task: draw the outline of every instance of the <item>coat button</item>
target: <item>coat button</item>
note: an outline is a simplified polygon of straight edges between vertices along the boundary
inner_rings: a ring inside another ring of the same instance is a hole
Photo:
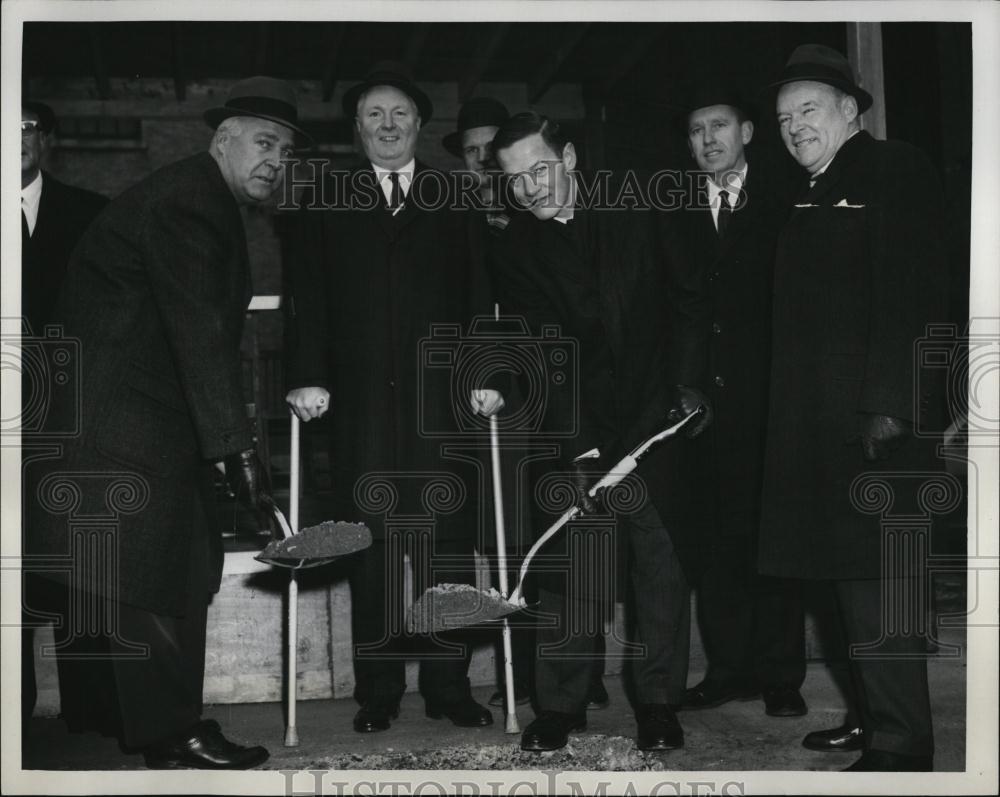
[[[393,380],[389,380],[388,385],[390,388],[394,388],[396,385],[395,381]]]
[[[716,334],[721,334],[722,328],[721,330],[721,326],[717,323],[713,323],[712,328],[713,333]]]
[[[725,379],[721,376],[715,376],[713,382],[714,380],[715,385],[721,388],[725,386]]]

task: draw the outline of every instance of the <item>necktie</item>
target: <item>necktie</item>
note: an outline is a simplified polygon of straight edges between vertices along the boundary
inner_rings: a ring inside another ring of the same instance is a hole
[[[724,237],[727,228],[731,220],[733,210],[730,204],[728,191],[722,190],[719,194],[719,209],[717,223],[717,231],[720,239]]]
[[[22,211],[22,238],[23,240],[25,232],[29,238],[33,233],[32,226],[28,221],[27,211],[28,209],[26,199],[22,198],[21,207]]]
[[[391,172],[389,176],[392,184],[391,193],[391,197],[389,207],[390,210],[397,210],[403,203],[403,194],[399,179],[399,174],[396,172]]]

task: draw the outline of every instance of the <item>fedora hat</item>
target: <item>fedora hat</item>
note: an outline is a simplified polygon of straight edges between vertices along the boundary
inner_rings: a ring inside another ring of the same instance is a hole
[[[236,116],[246,116],[269,120],[280,124],[292,130],[308,145],[312,143],[312,137],[299,126],[296,98],[293,88],[286,81],[264,76],[256,76],[238,82],[230,89],[225,105],[208,109],[204,114],[204,119],[209,126],[215,129],[226,119]]]
[[[693,112],[700,109],[718,105],[730,106],[740,111],[747,121],[756,122],[758,109],[756,104],[728,82],[714,79],[706,79],[700,82],[688,84],[671,107],[675,109],[679,124],[683,126],[685,134],[687,127],[687,120]]]
[[[367,73],[362,82],[348,89],[342,97],[342,107],[346,118],[353,119],[356,115],[358,101],[362,93],[375,86],[386,85],[394,87],[403,92],[413,100],[417,107],[422,124],[426,124],[432,116],[433,105],[430,99],[414,82],[409,70],[404,64],[392,61],[380,61]]]
[[[491,126],[499,128],[510,116],[506,107],[494,98],[479,97],[470,99],[461,106],[457,121],[457,130],[445,136],[442,140],[443,145],[447,151],[456,156],[460,157],[462,152],[462,134],[466,131],[474,128]]]
[[[871,107],[874,99],[868,92],[861,88],[847,59],[835,49],[819,44],[805,44],[799,46],[793,51],[778,79],[768,87],[774,89],[791,82],[804,81],[820,82],[840,89],[853,96],[857,102],[859,115]]]
[[[55,128],[57,124],[55,114],[52,108],[46,104],[40,102],[24,100],[21,104],[22,109],[29,110],[38,116],[39,126],[42,132],[46,134],[51,133]]]

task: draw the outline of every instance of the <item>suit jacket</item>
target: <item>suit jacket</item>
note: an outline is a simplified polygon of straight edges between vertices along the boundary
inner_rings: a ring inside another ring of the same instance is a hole
[[[898,141],[876,141],[862,131],[847,141],[815,184],[798,199],[779,237],[775,264],[771,396],[762,502],[760,564],[762,572],[806,578],[878,578],[882,564],[882,517],[868,503],[874,500],[871,492],[859,491],[854,479],[866,473],[889,480],[894,513],[927,512],[918,493],[922,479],[913,476],[933,465],[931,440],[912,438],[886,462],[865,463],[858,438],[861,413],[884,414],[918,422],[925,430],[935,405],[933,383],[916,372],[917,345],[930,322],[946,320],[947,274],[939,226],[942,194],[931,163],[918,149]]]
[[[665,214],[651,210],[591,209],[577,212],[572,223],[584,222],[583,259],[592,279],[592,292],[577,280],[580,264],[540,255],[539,236],[559,230],[556,220],[540,221],[526,213],[517,215],[507,231],[510,241],[498,286],[505,311],[524,315],[534,336],[542,335],[543,325],[558,326],[563,340],[577,341],[579,373],[567,380],[548,380],[533,391],[547,404],[542,432],[561,432],[562,466],[593,446],[602,450],[601,469],[606,471],[638,443],[665,426],[672,384],[693,382],[694,374],[685,372],[680,364],[689,359],[670,356],[704,334],[703,314],[667,242],[673,239]],[[664,520],[675,514],[677,503],[671,484],[677,460],[669,442],[643,462],[639,472]],[[568,436],[566,418],[578,417],[578,434]],[[616,196],[619,181],[612,178],[607,187],[609,200]],[[683,557],[687,539],[674,540]],[[600,381],[600,369],[609,377],[607,382]],[[609,385],[611,397],[600,391]],[[611,355],[605,360],[604,347]]]
[[[435,191],[449,187],[448,177],[418,163],[407,200],[395,217],[386,207],[371,166],[365,162],[347,176],[328,176],[327,208],[304,208],[288,226],[286,353],[288,388],[319,386],[330,391],[331,466],[334,508],[339,515],[367,520],[377,539],[385,534],[385,512],[435,515],[435,535],[452,537],[471,536],[478,476],[474,465],[442,458],[441,443],[455,439],[469,418],[467,390],[473,386],[457,382],[461,344],[474,314],[492,314],[486,280],[470,257],[466,213],[452,208],[449,194],[434,198]],[[461,491],[444,509],[424,488],[435,472],[460,473]],[[383,508],[371,491],[378,474],[387,474],[397,498]]]
[[[73,250],[89,225],[108,202],[107,198],[99,194],[64,184],[43,171],[41,194],[34,233],[29,236],[22,216],[22,314],[27,321],[33,334],[41,334],[43,326],[51,321],[51,314]]]
[[[250,287],[244,228],[240,211],[212,156],[204,152],[161,169],[113,201],[90,228],[75,251],[55,312],[69,337],[79,339],[81,356],[76,389],[52,389],[51,411],[59,429],[79,428],[79,433],[63,440],[63,456],[31,466],[31,498],[39,502],[38,520],[30,530],[29,549],[53,558],[73,554],[79,524],[101,527],[116,554],[110,579],[100,562],[87,565],[79,575],[90,590],[157,613],[174,615],[183,609],[185,591],[203,586],[187,584],[195,535],[207,536],[214,555],[214,582],[221,576],[221,539],[217,528],[195,523],[193,517],[214,518],[210,461],[253,446],[242,387],[239,347]],[[203,502],[203,512],[191,511],[195,501]]]
[[[707,354],[696,383],[709,395],[714,411],[714,420],[699,438],[686,445],[693,467],[686,475],[692,501],[691,522],[698,526],[706,555],[735,545],[745,549],[756,541],[770,373],[770,334],[773,263],[777,234],[791,207],[793,186],[780,169],[752,159],[749,164],[739,206],[734,212],[724,238],[719,239],[710,209],[703,202],[674,215],[683,244],[684,256],[704,284],[709,300],[712,333],[708,336]]]

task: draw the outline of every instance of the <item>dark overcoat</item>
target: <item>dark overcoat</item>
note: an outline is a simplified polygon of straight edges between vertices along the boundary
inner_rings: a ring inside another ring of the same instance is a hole
[[[946,320],[947,274],[940,229],[941,191],[929,160],[916,148],[897,141],[877,141],[864,131],[847,140],[816,184],[797,200],[779,238],[775,263],[772,367],[759,560],[761,572],[799,578],[875,578],[881,576],[881,516],[868,505],[871,498],[855,480],[865,472],[889,479],[896,494],[894,512],[912,511],[920,479],[906,478],[932,466],[933,439],[912,438],[885,463],[865,463],[858,436],[862,413],[884,414],[916,422],[917,428],[927,430],[936,408],[933,374],[915,368],[919,343],[931,322]]]
[[[163,168],[117,198],[96,219],[76,249],[55,312],[68,337],[78,340],[81,354],[76,385],[51,390],[54,428],[79,430],[77,435],[63,440],[63,455],[29,467],[29,499],[41,502],[29,535],[29,550],[52,558],[74,554],[81,529],[108,530],[114,553],[110,562],[95,562],[79,575],[90,590],[160,614],[178,614],[184,605],[188,584],[194,535],[208,535],[214,584],[221,576],[221,539],[218,528],[204,525],[214,514],[210,461],[253,446],[241,382],[240,341],[250,290],[245,234],[239,207],[212,157],[205,152]]]
[[[772,277],[776,238],[791,206],[793,187],[786,172],[755,158],[749,164],[741,198],[723,238],[718,236],[708,203],[696,201],[674,216],[684,247],[684,255],[703,282],[709,301],[711,324],[704,367],[694,383],[707,393],[714,410],[714,419],[700,437],[686,445],[692,468],[685,474],[690,491],[691,523],[697,528],[704,555],[711,556],[738,548],[752,561],[751,551],[756,544],[768,403]],[[707,200],[707,187],[701,192]]]
[[[433,516],[437,538],[470,536],[475,527],[475,504],[481,476],[474,465],[442,457],[442,443],[455,442],[469,417],[468,396],[453,378],[460,349],[474,315],[492,313],[486,279],[470,256],[466,213],[455,209],[449,177],[418,163],[404,208],[394,215],[387,209],[372,167],[367,163],[349,172],[329,176],[322,196],[303,198],[303,207],[288,224],[286,344],[288,388],[319,386],[330,391],[330,457],[334,510],[341,517],[368,521],[376,540],[385,537],[385,512]],[[463,495],[436,504],[423,489],[436,471],[458,477]],[[367,490],[376,474],[387,474],[400,500],[383,511],[378,497]]]
[[[593,269],[597,305],[589,305],[586,294],[564,273],[570,264],[539,255],[547,248],[538,244],[538,236],[553,231],[556,220],[540,221],[527,213],[517,214],[510,225],[497,287],[505,311],[524,315],[533,335],[541,335],[543,326],[557,326],[563,338],[577,343],[578,370],[570,380],[542,385],[547,407],[541,432],[560,434],[552,439],[560,445],[561,456],[548,467],[568,468],[572,458],[595,446],[602,452],[601,468],[604,472],[644,439],[666,426],[673,383],[691,384],[705,333],[703,299],[682,269],[673,245],[676,236],[665,213],[647,208],[577,210],[574,225],[582,214],[586,232],[587,267]],[[680,459],[678,447],[669,441],[643,461],[638,473],[665,523],[686,567],[697,543],[686,530],[670,525],[684,499],[675,486]],[[606,370],[614,395],[612,402],[592,402],[602,385],[600,369]],[[613,205],[622,183],[613,176],[605,186],[607,204]],[[610,361],[594,361],[605,340],[610,351]],[[566,418],[575,418],[577,433],[567,436]]]
[[[33,334],[41,334],[43,326],[50,321],[53,307],[73,250],[88,226],[108,202],[107,198],[99,194],[62,183],[46,172],[42,173],[42,188],[34,232],[29,236],[22,216],[22,315],[26,319]]]

